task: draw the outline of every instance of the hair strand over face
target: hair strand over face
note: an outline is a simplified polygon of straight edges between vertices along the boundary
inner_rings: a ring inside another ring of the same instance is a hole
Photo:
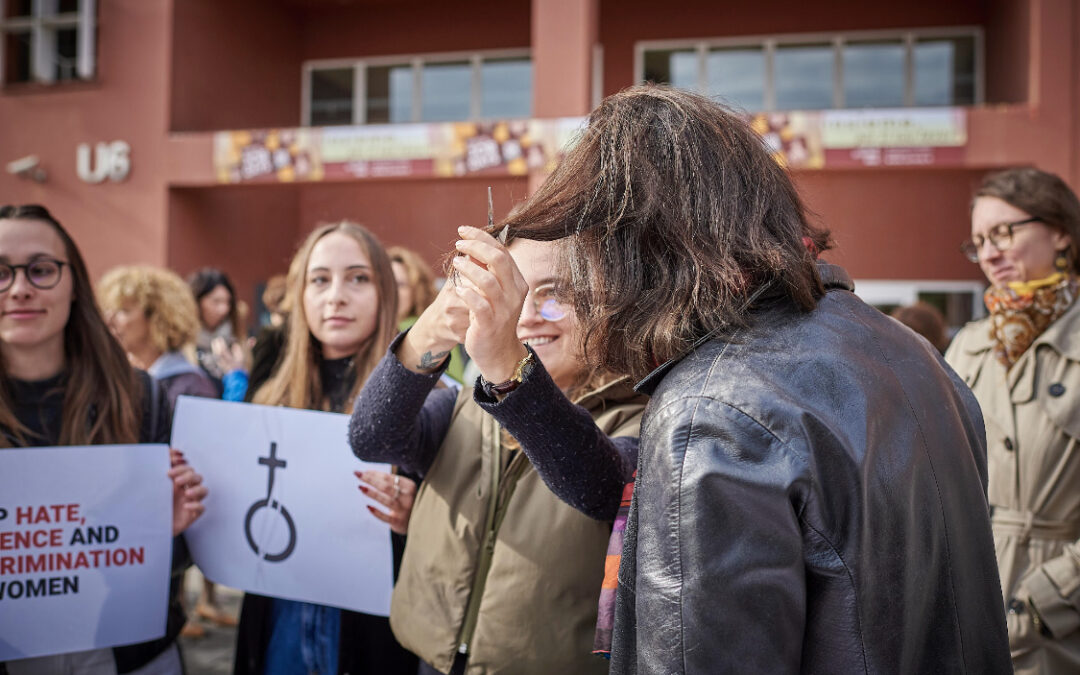
[[[591,368],[642,377],[664,361],[685,354],[702,336],[723,334],[750,321],[748,297],[766,283],[770,302],[782,301],[801,311],[810,311],[824,292],[810,248],[819,252],[830,248],[829,232],[810,225],[791,179],[743,120],[705,97],[668,87],[645,85],[628,89],[605,99],[589,118],[588,127],[551,176],[525,204],[505,221],[512,237],[562,241],[560,292],[572,302],[582,323],[583,350]]]

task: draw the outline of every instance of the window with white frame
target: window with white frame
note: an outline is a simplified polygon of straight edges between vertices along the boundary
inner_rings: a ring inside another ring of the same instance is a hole
[[[0,82],[6,85],[31,82],[50,83],[64,81],[93,79],[95,72],[95,28],[96,0],[0,0],[0,76]]]
[[[639,43],[635,52],[638,81],[664,83],[701,92],[747,111],[975,105],[982,102],[981,30],[974,27],[959,28],[815,35],[791,35],[748,38]]]
[[[521,118],[530,117],[532,110],[532,64],[528,49],[511,51],[422,56],[391,57],[309,62],[304,65],[302,113],[304,125],[311,126],[450,121]]]

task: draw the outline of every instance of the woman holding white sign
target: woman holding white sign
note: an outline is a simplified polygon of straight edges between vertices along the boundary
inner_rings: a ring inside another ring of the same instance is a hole
[[[381,245],[368,230],[349,221],[317,227],[300,247],[290,267],[287,296],[291,311],[286,344],[280,365],[273,376],[256,392],[253,403],[335,412],[350,412],[356,395],[396,331],[396,286],[389,258]],[[302,672],[349,673],[356,675],[414,675],[417,659],[398,645],[391,633],[387,619],[325,606],[247,593],[243,600],[234,673],[256,675],[289,675]],[[400,476],[397,481],[412,488],[410,480]]]
[[[394,343],[358,398],[349,431],[354,452],[363,459],[396,463],[424,476],[409,523],[410,538],[392,600],[390,620],[396,637],[423,659],[422,673],[482,672],[527,675],[607,673],[607,662],[591,654],[608,542],[624,488],[636,465],[638,427],[645,399],[635,394],[625,379],[608,375],[591,377],[580,355],[577,317],[555,294],[555,244],[516,240],[506,246],[484,231],[463,226],[454,263],[460,278],[448,283],[412,328]],[[432,390],[453,346],[462,341],[483,375],[457,397],[452,391]],[[382,498],[388,506],[400,497],[389,483],[381,486]]]
[[[7,447],[150,443],[169,443],[171,414],[163,394],[145,373],[133,369],[122,347],[112,336],[96,304],[87,269],[77,246],[60,224],[43,206],[0,206],[0,446]],[[175,601],[170,605],[166,635],[161,639],[134,645],[13,661],[0,665],[10,675],[22,675],[30,673],[108,675],[115,673],[182,674],[182,666],[175,640],[185,617]],[[201,485],[202,478],[174,451],[169,475],[173,484],[173,536],[180,535],[202,512],[206,488]],[[173,599],[186,550],[181,539],[174,541]]]

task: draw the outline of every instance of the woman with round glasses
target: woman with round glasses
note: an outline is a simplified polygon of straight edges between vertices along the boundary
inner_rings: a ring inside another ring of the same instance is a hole
[[[555,243],[518,240],[504,246],[486,232],[468,226],[459,230],[456,284],[449,281],[414,326],[395,341],[358,396],[350,426],[351,447],[361,459],[394,463],[423,476],[409,524],[409,538],[392,602],[390,622],[398,641],[422,658],[421,673],[461,673],[465,671],[527,675],[607,673],[607,662],[591,655],[597,618],[598,589],[604,576],[607,543],[624,487],[636,467],[638,429],[644,398],[635,394],[625,379],[588,373],[580,356],[577,318],[553,293]],[[482,372],[474,387],[459,393],[433,388],[453,346],[462,341]]]
[[[145,373],[133,369],[122,347],[111,334],[96,304],[86,267],[77,246],[61,225],[43,206],[0,206],[0,448],[141,443],[169,443],[171,414],[165,396]],[[186,553],[182,538],[174,541],[174,561],[166,635],[158,640],[132,645],[0,663],[0,671],[8,674],[111,675],[118,673],[178,675],[184,670],[175,640],[185,619],[176,601],[179,575]],[[169,476],[173,486],[173,536],[179,535],[202,513],[206,487],[178,453],[173,453]]]
[[[988,176],[973,197],[971,239],[963,245],[964,254],[979,265],[991,284],[984,297],[990,316],[967,326],[957,335],[945,357],[972,388],[983,410],[988,446],[989,474],[988,498],[993,509],[992,523],[1014,666],[1017,673],[1080,673],[1080,384],[1080,304],[1076,303],[1080,265],[1080,203],[1071,189],[1057,176],[1030,168],[1010,170]]]

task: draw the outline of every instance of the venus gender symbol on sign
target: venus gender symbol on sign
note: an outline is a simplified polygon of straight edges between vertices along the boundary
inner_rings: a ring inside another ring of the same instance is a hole
[[[288,558],[295,549],[296,541],[296,526],[286,507],[271,497],[274,480],[274,473],[276,469],[286,469],[287,462],[277,458],[277,443],[272,441],[269,456],[259,458],[257,463],[268,467],[268,481],[266,497],[253,503],[247,513],[245,520],[245,532],[248,544],[255,553],[263,559],[269,562],[280,562]],[[252,531],[252,522],[256,512],[263,508],[269,508],[280,513],[284,519],[288,529],[288,543],[284,549],[277,553],[271,553],[261,550],[255,541]]]

